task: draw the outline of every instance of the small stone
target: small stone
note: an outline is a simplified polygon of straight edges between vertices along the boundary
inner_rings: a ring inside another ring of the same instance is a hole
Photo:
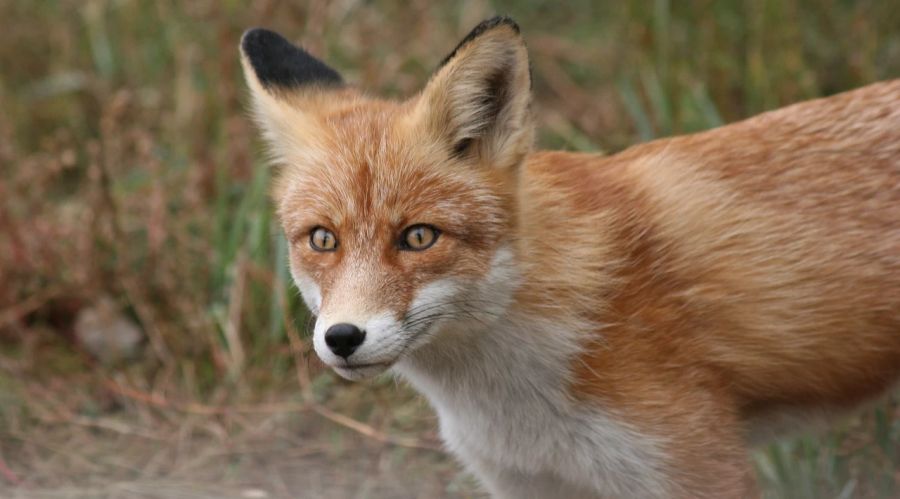
[[[144,336],[139,327],[129,318],[123,314],[120,308],[113,299],[103,296],[96,301],[94,305],[85,308],[80,311],[74,326],[75,335],[82,347],[103,364],[110,365],[126,360],[135,358],[140,351]]]

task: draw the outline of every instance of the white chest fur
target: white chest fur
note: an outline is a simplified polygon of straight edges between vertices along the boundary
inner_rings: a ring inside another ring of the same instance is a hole
[[[575,402],[566,395],[569,362],[577,348],[577,342],[570,339],[562,326],[529,319],[495,322],[490,331],[447,333],[395,367],[396,371],[428,398],[439,415],[442,436],[449,449],[498,497],[539,497],[546,491],[568,491],[572,497],[665,497],[665,485],[660,465],[664,460],[657,442],[640,434],[602,408]]]

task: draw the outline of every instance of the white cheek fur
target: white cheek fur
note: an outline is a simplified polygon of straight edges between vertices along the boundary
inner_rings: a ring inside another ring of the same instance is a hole
[[[305,303],[309,309],[314,315],[318,315],[320,310],[322,300],[321,291],[316,282],[310,277],[292,268],[291,273],[295,283],[300,291]]]
[[[414,314],[429,310],[435,307],[440,308],[441,305],[445,304],[459,291],[460,287],[456,280],[452,278],[447,278],[434,281],[427,284],[417,291],[412,301],[408,311],[409,314]]]

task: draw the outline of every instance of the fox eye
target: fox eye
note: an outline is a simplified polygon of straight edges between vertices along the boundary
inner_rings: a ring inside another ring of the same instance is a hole
[[[418,224],[406,228],[403,232],[399,244],[401,250],[420,251],[430,248],[437,240],[441,232],[434,227],[426,224]]]
[[[336,250],[337,246],[337,242],[336,238],[332,232],[322,227],[316,227],[311,231],[309,240],[310,246],[313,250],[321,252],[328,252]]]

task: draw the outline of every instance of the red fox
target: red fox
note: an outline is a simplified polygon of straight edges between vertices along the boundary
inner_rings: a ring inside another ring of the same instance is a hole
[[[278,169],[272,196],[289,245],[291,273],[316,321],[312,341],[320,358],[346,379],[359,380],[390,370],[425,394],[439,416],[441,434],[447,446],[496,498],[737,498],[758,495],[747,453],[751,446],[816,418],[833,416],[887,392],[900,375],[900,79],[795,105],[710,131],[646,143],[611,156],[534,150],[529,60],[518,25],[502,16],[480,24],[446,57],[420,93],[404,101],[376,99],[345,83],[338,72],[270,30],[252,29],[242,37],[241,52],[255,117]]]

